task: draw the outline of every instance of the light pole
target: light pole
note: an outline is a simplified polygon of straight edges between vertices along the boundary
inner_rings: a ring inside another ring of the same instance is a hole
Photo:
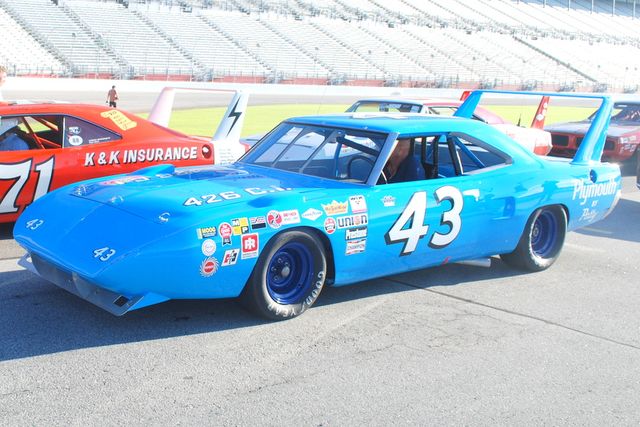
[[[166,73],[166,79],[168,82],[169,78],[169,72],[171,53],[170,48],[167,48],[167,56]]]
[[[383,67],[382,67],[384,75],[383,78],[386,77],[387,71],[386,72],[386,67],[387,61],[388,51],[385,50],[384,53],[383,63]]]
[[[70,59],[71,65],[71,69],[72,77],[75,73],[75,69],[74,54],[76,39],[76,33],[72,31],[71,35],[72,39],[71,52]]]
[[[314,78],[317,78],[317,68],[316,70],[318,59],[318,53],[319,49],[316,45],[314,48],[315,52],[314,57],[314,66],[313,70]]]
[[[98,78],[98,76],[100,72],[100,64],[101,50],[103,45],[104,45],[102,36],[98,34],[97,38],[99,43],[98,45],[98,49],[96,51],[96,62],[95,66],[96,66],[95,74],[95,78]]]

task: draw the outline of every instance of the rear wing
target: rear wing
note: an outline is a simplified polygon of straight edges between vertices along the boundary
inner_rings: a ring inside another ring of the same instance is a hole
[[[550,96],[542,96],[541,100],[534,116],[530,127],[536,129],[544,130],[544,123],[546,118],[547,110],[550,100]]]
[[[543,130],[546,117],[547,109],[549,104],[550,98],[549,96],[542,96],[539,104],[530,126],[530,128],[538,129]],[[462,92],[460,97],[460,101],[464,101],[468,98],[472,91],[470,90],[466,90]],[[518,122],[518,126],[520,126],[520,122]]]
[[[161,92],[155,102],[148,117],[149,121],[164,127],[168,127],[173,109],[173,105],[176,91],[187,92],[199,92],[232,93],[234,94],[230,103],[212,138],[214,149],[214,158],[217,164],[225,164],[232,163],[245,152],[245,147],[240,142],[240,137],[248,102],[249,94],[242,91],[218,89],[165,87]]]
[[[606,95],[591,95],[545,92],[529,92],[485,90],[478,90],[470,93],[464,102],[458,109],[454,115],[459,117],[470,118],[478,105],[482,95],[487,94],[523,96],[556,97],[583,99],[590,99],[601,100],[601,103],[592,120],[591,125],[585,136],[572,161],[575,164],[588,164],[592,162],[599,162],[602,155],[611,116],[613,105],[611,98]]]

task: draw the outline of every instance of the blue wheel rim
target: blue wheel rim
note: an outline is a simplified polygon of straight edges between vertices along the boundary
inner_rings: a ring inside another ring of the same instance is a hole
[[[539,257],[544,258],[552,256],[555,249],[558,232],[558,225],[555,217],[551,211],[543,211],[536,219],[533,226],[531,234],[531,247],[534,254]]]
[[[305,298],[311,286],[313,273],[313,258],[311,253],[305,245],[298,243],[292,242],[281,247],[270,260],[268,267],[266,280],[267,288],[269,294],[273,300],[280,304],[293,304],[298,303]]]

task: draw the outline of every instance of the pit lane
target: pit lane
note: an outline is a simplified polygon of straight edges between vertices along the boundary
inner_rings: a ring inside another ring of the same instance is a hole
[[[585,229],[569,234],[560,260],[546,272],[527,274],[511,269],[495,258],[492,268],[450,265],[380,279],[348,287],[324,290],[317,305],[298,319],[276,323],[265,322],[244,311],[233,301],[173,301],[116,318],[15,266],[23,252],[11,238],[11,226],[0,226],[0,425],[129,424],[285,425],[511,424],[637,425],[640,421],[640,315],[640,267],[640,195],[633,176],[624,176],[622,198],[610,217]]]

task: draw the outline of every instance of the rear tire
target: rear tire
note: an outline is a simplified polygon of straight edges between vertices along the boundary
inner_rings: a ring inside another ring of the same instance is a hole
[[[567,219],[564,209],[559,206],[548,206],[536,210],[530,217],[526,225],[517,247],[513,252],[500,255],[502,260],[514,267],[531,271],[541,271],[546,269],[554,263],[562,249],[566,235]]]
[[[321,292],[325,282],[326,272],[326,260],[322,243],[314,235],[299,231],[289,231],[278,235],[273,238],[262,252],[246,285],[242,295],[242,301],[247,308],[259,315],[272,320],[281,320],[298,316],[313,305]]]

